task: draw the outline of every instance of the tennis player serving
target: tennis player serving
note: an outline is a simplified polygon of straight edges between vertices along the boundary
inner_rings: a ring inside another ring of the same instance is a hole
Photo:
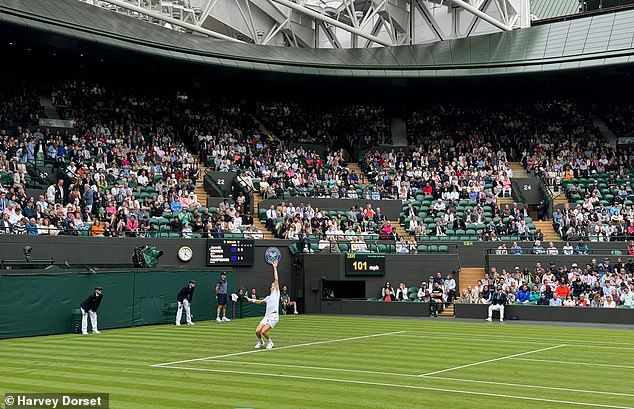
[[[274,281],[271,286],[270,295],[262,300],[252,299],[248,299],[249,302],[257,304],[266,304],[266,312],[264,317],[256,328],[256,335],[259,341],[255,346],[256,350],[260,348],[266,343],[266,349],[272,349],[274,345],[270,337],[269,332],[279,321],[279,313],[278,313],[280,301],[279,281],[277,268],[280,261],[274,261],[272,264],[274,277]]]

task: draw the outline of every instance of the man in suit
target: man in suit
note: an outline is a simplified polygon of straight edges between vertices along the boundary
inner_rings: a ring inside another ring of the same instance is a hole
[[[81,304],[80,306],[82,313],[82,335],[87,335],[87,325],[88,317],[90,317],[92,329],[93,334],[99,334],[97,323],[97,314],[96,312],[100,305],[103,298],[103,287],[97,286],[92,294],[87,297]]]
[[[499,311],[500,315],[500,322],[503,322],[504,318],[504,310],[507,303],[507,297],[503,290],[502,286],[498,286],[497,291],[493,294],[491,298],[491,302],[488,308],[488,316],[486,320],[490,322],[492,321],[492,311]]]
[[[385,216],[381,213],[381,211],[380,207],[377,207],[376,212],[373,217],[373,219],[374,223],[379,224],[380,224],[380,222],[384,220]]]
[[[454,221],[453,226],[454,230],[466,230],[466,224],[462,218],[463,217],[458,216]]]
[[[0,192],[0,212],[2,212],[7,208],[9,204],[9,200],[7,197],[7,196],[6,192]]]
[[[1,221],[0,219],[0,234],[9,234],[13,233],[13,225],[10,223],[9,219],[9,215],[8,213],[4,213],[2,219]]]
[[[405,211],[405,218],[410,217],[410,218],[418,216],[417,215],[416,210],[411,203],[407,205],[409,206],[408,207]]]
[[[186,321],[187,325],[195,325],[192,321],[190,307],[192,300],[196,282],[194,280],[190,280],[187,285],[181,289],[177,295],[178,307],[176,317],[176,326],[181,326],[182,314],[184,308],[186,316]]]
[[[436,225],[434,229],[434,235],[437,236],[446,236],[445,229],[440,222],[436,222]]]

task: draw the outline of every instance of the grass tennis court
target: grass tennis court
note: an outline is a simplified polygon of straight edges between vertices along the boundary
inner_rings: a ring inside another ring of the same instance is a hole
[[[229,323],[204,322],[192,327],[158,326],[102,331],[102,335],[63,335],[0,341],[0,392],[110,392],[110,408],[458,408],[484,407],[490,405],[523,408],[559,408],[563,407],[634,408],[634,333],[630,330],[619,330],[444,321],[313,316],[284,316],[272,334],[276,348],[270,351],[252,349],[256,341],[253,331],[259,319],[246,319]]]

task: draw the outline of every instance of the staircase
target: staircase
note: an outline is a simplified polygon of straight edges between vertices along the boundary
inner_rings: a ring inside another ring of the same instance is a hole
[[[452,303],[450,304],[445,304],[444,308],[439,315],[439,317],[448,318],[453,318],[454,316],[454,304]]]
[[[485,270],[483,267],[478,267],[476,268],[461,268],[459,275],[459,287],[457,291],[457,296],[462,289],[465,289],[469,286],[474,287],[478,281],[484,276]]]
[[[526,171],[521,163],[522,162],[508,162],[509,167],[513,172],[513,177],[516,178],[527,178],[531,176],[526,172]]]
[[[46,118],[51,119],[61,119],[57,111],[53,105],[52,100],[50,96],[39,96],[39,101],[41,106],[44,108],[45,112]]]
[[[200,163],[199,166],[200,171],[199,172],[199,176],[195,186],[194,192],[202,206],[205,207],[207,206],[207,199],[208,195],[204,188],[204,178],[207,171],[208,170],[205,164]]]
[[[611,146],[616,148],[617,144],[617,139],[616,135],[612,132],[604,121],[597,115],[592,116],[593,125],[599,129],[601,133],[606,139]]]
[[[498,197],[497,199],[497,203],[503,208],[506,204],[511,205],[514,203],[514,199],[511,197]]]
[[[553,205],[561,205],[569,203],[569,201],[567,197],[564,192],[560,192],[554,196],[553,197]]]
[[[392,145],[398,147],[405,147],[408,145],[406,129],[406,122],[401,118],[393,118],[391,125]]]
[[[535,229],[541,229],[544,236],[543,242],[547,242],[554,241],[552,242],[561,241],[561,237],[554,229],[551,221],[532,221],[535,225]]]
[[[361,184],[365,184],[369,183],[369,181],[366,175],[362,170],[358,164],[359,163],[348,163],[348,167],[350,170],[355,172],[359,177],[359,183]]]
[[[253,192],[252,214],[254,221],[254,226],[263,232],[263,239],[275,239],[273,233],[267,229],[266,225],[260,221],[258,211],[260,202],[262,201],[262,197],[259,192]]]
[[[396,221],[390,221],[390,223],[392,227],[400,237],[405,237],[403,238],[407,239],[410,237],[409,232],[406,231],[403,226],[401,226],[399,221],[398,220]]]

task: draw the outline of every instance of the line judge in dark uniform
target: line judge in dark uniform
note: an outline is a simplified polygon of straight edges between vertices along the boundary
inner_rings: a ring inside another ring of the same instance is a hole
[[[87,336],[88,317],[90,317],[92,329],[93,334],[98,334],[101,332],[98,330],[97,319],[97,314],[96,312],[100,305],[103,298],[103,288],[98,286],[99,287],[95,287],[94,293],[90,295],[82,302],[80,306],[82,313],[82,334]]]
[[[186,286],[181,289],[177,295],[178,306],[175,325],[180,327],[182,318],[182,312],[184,308],[186,316],[186,321],[187,325],[194,325],[191,318],[191,313],[190,308],[196,284],[194,280],[190,280]]]

